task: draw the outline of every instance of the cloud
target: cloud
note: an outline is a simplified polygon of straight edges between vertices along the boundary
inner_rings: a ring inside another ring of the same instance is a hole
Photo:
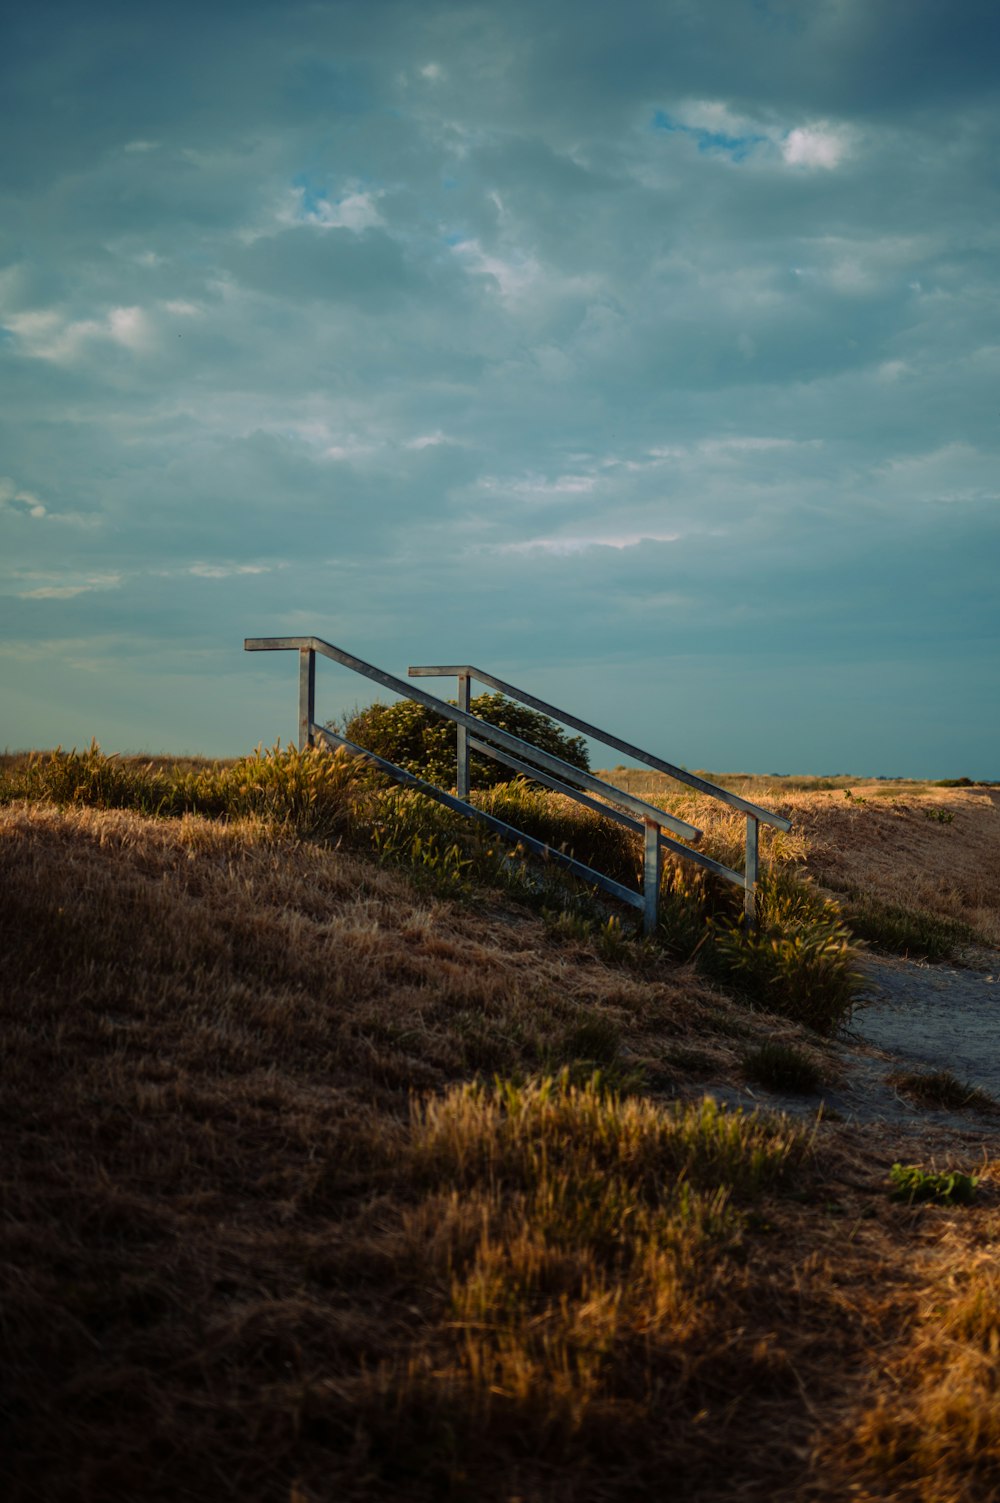
[[[237,576],[267,574],[276,566],[267,564],[217,564],[197,563],[190,566],[188,572],[192,575],[207,579],[221,579]]]
[[[675,543],[680,537],[680,533],[633,533],[620,535],[578,536],[535,538],[521,542],[499,545],[494,551],[501,553],[528,553],[539,552],[561,556],[574,555],[590,549],[608,548],[620,551],[639,547],[647,543]]]
[[[795,127],[788,132],[781,144],[781,149],[785,162],[791,166],[832,170],[840,166],[850,148],[844,130],[826,125],[815,125],[806,127]]]
[[[15,511],[20,511],[34,518],[46,517],[47,509],[44,503],[32,492],[17,486],[15,482],[8,477],[0,477],[0,511],[8,507]]]
[[[103,591],[116,589],[122,584],[122,574],[117,572],[107,572],[94,574],[68,582],[43,584],[19,592],[19,597],[24,600],[71,600],[78,596],[95,591]]]
[[[283,728],[287,663],[243,660],[243,635],[312,629],[393,667],[408,654],[458,653],[549,676],[603,717],[631,675],[662,692],[621,698],[656,742],[686,695],[728,756],[725,716],[748,685],[779,684],[802,755],[854,721],[859,766],[882,748],[930,746],[926,717],[854,716],[814,686],[863,676],[877,647],[913,664],[914,704],[936,703],[961,680],[982,721],[966,733],[986,770],[998,742],[994,582],[1000,357],[994,225],[995,9],[971,0],[961,25],[929,0],[881,7],[845,0],[807,7],[638,1],[625,28],[611,9],[554,2],[543,27],[523,0],[461,12],[452,4],[311,6],[293,29],[274,6],[140,8],[128,28],[99,0],[86,13],[25,11],[4,55],[0,106],[20,146],[0,159],[0,383],[1,521],[18,552],[0,609],[7,640],[81,640],[103,671],[50,697],[76,719],[56,739],[88,741],[103,710],[139,744],[158,731],[226,752]],[[329,695],[356,698],[359,686],[330,672]],[[122,662],[142,662],[125,695]]]
[[[136,353],[145,352],[152,344],[152,328],[148,315],[139,307],[111,307],[99,318],[73,319],[53,308],[12,312],[4,315],[4,324],[16,337],[19,352],[31,358],[51,361],[56,364],[70,363],[82,357],[92,341],[108,341]]]
[[[324,193],[302,184],[289,191],[287,202],[277,211],[277,222],[283,224],[308,224],[320,229],[343,228],[358,233],[383,223],[375,193],[358,189],[345,191],[340,197],[332,200]]]

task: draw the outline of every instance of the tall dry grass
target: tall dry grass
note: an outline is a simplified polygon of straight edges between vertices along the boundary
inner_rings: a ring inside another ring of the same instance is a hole
[[[747,1050],[774,1038],[805,1042],[795,1024],[741,1006],[660,950],[622,961],[585,926],[557,928],[493,891],[450,898],[359,849],[307,841],[275,814],[170,817],[14,798],[0,809],[4,926],[0,1011],[5,1067],[0,1083],[2,1375],[0,1485],[10,1500],[200,1500],[454,1499],[609,1500],[657,1495],[666,1476],[676,1499],[887,1497],[966,1501],[1000,1489],[993,1380],[996,1171],[971,1144],[964,1166],[982,1174],[978,1204],[964,1209],[894,1206],[882,1182],[897,1145],[830,1122],[805,1130],[783,1120],[721,1111],[697,1082],[739,1080]]]

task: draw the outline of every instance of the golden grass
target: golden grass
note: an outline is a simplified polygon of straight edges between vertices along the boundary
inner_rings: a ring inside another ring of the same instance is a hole
[[[968,927],[974,941],[1000,947],[1000,788],[944,788],[910,781],[837,779],[834,789],[795,789],[796,779],[743,780],[731,778],[723,780],[736,792],[790,818],[794,826],[789,836],[761,827],[763,858],[798,861],[824,888]],[[621,786],[681,812],[705,830],[713,850],[721,843],[739,869],[744,819],[717,802],[692,793],[662,775],[647,771],[605,774],[622,781]]]
[[[851,1415],[828,1438],[815,1460],[820,1474],[853,1475],[852,1496],[870,1503],[890,1497],[903,1503],[984,1503],[1000,1496],[1000,1286],[995,1249],[1000,1222],[995,1208],[979,1223],[977,1239],[964,1227],[944,1225],[926,1271],[932,1275],[915,1297],[907,1334],[878,1355]],[[827,1483],[818,1496],[832,1499],[842,1495]]]
[[[606,1500],[671,1494],[679,1499],[869,1497],[972,1500],[1000,1487],[990,1359],[995,1347],[995,1177],[987,1167],[978,1204],[962,1210],[892,1206],[882,1184],[895,1146],[829,1123],[808,1131],[781,1120],[722,1112],[690,1079],[739,1080],[746,1049],[773,1037],[802,1046],[801,1028],[743,1008],[660,955],[639,968],[609,963],[586,933],[559,936],[498,897],[452,904],[362,856],[302,841],[262,820],[153,819],[129,812],[20,803],[0,808],[5,937],[0,1004],[5,1066],[0,1093],[5,1199],[0,1241],[4,1349],[0,1478],[11,1501],[238,1499],[261,1503],[345,1499]],[[613,1080],[646,1081],[658,1094],[618,1094],[592,1077],[599,1057]]]

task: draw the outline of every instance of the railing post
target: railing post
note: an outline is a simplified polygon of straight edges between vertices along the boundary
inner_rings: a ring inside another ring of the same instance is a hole
[[[467,726],[457,725],[457,748],[456,793],[459,798],[467,801],[470,793],[470,773],[469,768],[468,731]],[[457,679],[458,690],[457,699],[457,707],[468,714],[470,708],[470,693],[471,679],[469,674],[458,674]]]
[[[657,924],[661,875],[661,851],[659,826],[651,819],[644,819],[645,835],[643,889],[644,908],[643,913],[643,931],[648,935],[653,933]]]
[[[315,649],[303,647],[299,652],[299,703],[298,748],[302,752],[311,745],[313,724],[315,717]]]
[[[753,816],[748,814],[746,820],[746,859],[744,883],[745,890],[744,903],[744,922],[745,930],[749,935],[755,932],[757,924],[756,885],[758,876],[758,847],[759,821]]]

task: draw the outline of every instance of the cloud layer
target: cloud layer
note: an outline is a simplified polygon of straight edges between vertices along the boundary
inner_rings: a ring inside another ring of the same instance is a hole
[[[971,0],[953,15],[930,0],[759,4],[409,5],[341,4],[22,8],[0,61],[6,149],[0,162],[0,659],[9,746],[79,741],[231,754],[294,729],[294,675],[287,659],[242,656],[242,636],[314,631],[398,672],[409,661],[477,661],[693,766],[995,775],[1000,713],[997,667],[998,413],[997,199],[993,148],[1000,24],[995,6]],[[364,683],[332,673],[320,685],[328,713],[366,697]]]

